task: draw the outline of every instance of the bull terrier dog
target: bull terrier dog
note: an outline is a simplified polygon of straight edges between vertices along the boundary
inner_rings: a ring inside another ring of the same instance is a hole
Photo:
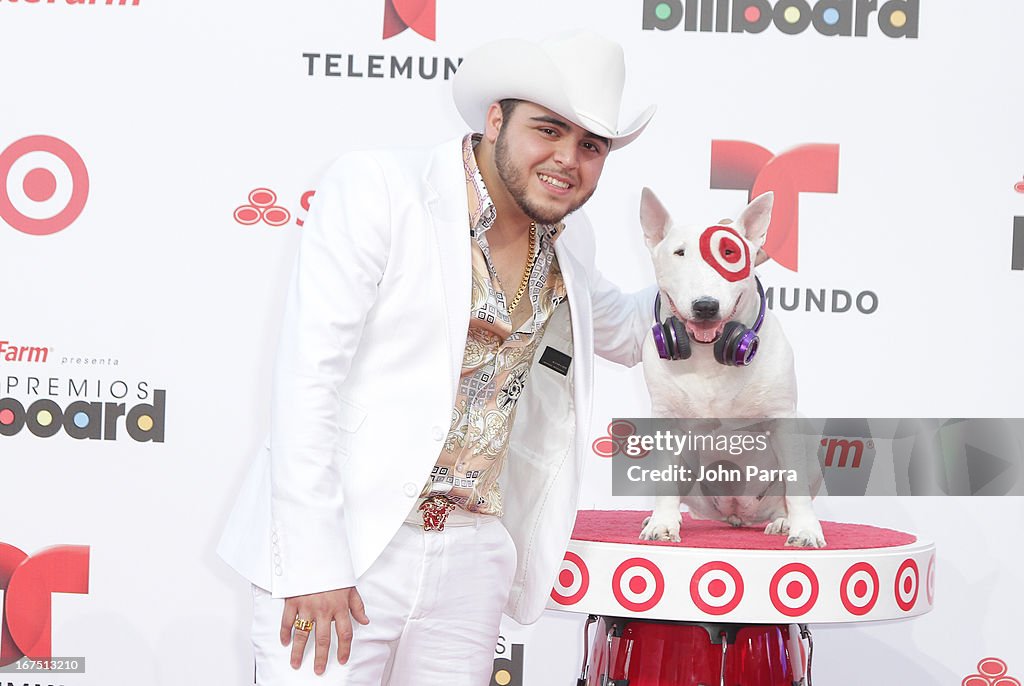
[[[762,250],[771,218],[773,193],[764,193],[750,202],[735,221],[725,219],[714,223],[676,224],[652,190],[644,187],[639,211],[645,239],[651,255],[660,292],[654,314],[655,323],[643,347],[643,371],[652,402],[652,418],[796,418],[797,390],[793,352],[775,316],[767,309],[763,290],[753,268],[768,258]],[[777,465],[756,465],[775,475],[797,475],[801,478],[770,479],[762,491],[759,486],[738,495],[697,485],[684,495],[660,495],[640,534],[640,539],[680,541],[680,502],[685,502],[694,518],[718,520],[737,526],[766,523],[765,534],[787,534],[786,545],[817,548],[825,546],[824,534],[810,502],[821,481],[815,452],[791,435],[788,439],[780,437],[774,454]]]

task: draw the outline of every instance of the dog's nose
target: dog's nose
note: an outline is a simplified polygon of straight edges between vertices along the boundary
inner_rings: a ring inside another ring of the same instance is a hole
[[[717,299],[704,297],[693,301],[692,308],[696,319],[701,320],[707,320],[716,317],[719,311],[719,303]]]

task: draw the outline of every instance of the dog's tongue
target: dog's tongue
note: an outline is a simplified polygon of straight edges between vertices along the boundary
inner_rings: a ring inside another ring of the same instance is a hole
[[[692,339],[702,343],[710,343],[715,341],[724,327],[724,321],[715,321],[705,322],[688,320],[686,323],[686,328],[689,334]]]

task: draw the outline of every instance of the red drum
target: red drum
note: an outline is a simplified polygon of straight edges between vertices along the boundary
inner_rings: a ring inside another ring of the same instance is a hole
[[[810,648],[810,634],[805,625],[748,625],[658,621],[590,616],[585,633],[593,622],[597,622],[597,632],[585,661],[584,674],[577,683],[581,686],[810,686],[810,650],[804,646],[804,640]]]

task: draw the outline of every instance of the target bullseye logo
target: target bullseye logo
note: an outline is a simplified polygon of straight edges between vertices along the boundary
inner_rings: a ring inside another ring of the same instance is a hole
[[[690,595],[693,602],[699,609],[708,614],[718,616],[729,613],[737,607],[743,598],[744,586],[742,577],[736,568],[726,562],[716,561],[704,564],[694,572],[690,582]]]
[[[728,281],[733,282],[747,278],[750,273],[751,261],[750,254],[746,241],[732,228],[719,225],[707,228],[701,235],[699,244],[702,258],[724,278]]]
[[[588,567],[580,556],[572,552],[566,552],[558,575],[550,596],[556,602],[562,605],[573,605],[583,598],[589,588],[590,579]]]
[[[276,205],[277,199],[276,193],[268,188],[256,188],[248,194],[249,204],[240,206],[234,210],[234,217],[237,222],[244,225],[253,225],[261,221],[271,226],[282,226],[288,223],[292,217],[287,209]]]
[[[82,157],[65,141],[48,135],[34,135],[17,140],[0,153],[0,218],[17,230],[30,235],[49,235],[65,229],[78,218],[85,206],[89,192],[89,175]]]
[[[879,591],[879,577],[873,566],[865,562],[861,562],[853,565],[845,572],[840,584],[840,599],[847,611],[856,616],[862,616],[870,612],[877,602]]]
[[[919,585],[919,572],[916,562],[912,559],[907,559],[901,564],[896,575],[894,591],[897,604],[902,611],[910,611],[914,606],[918,597]]]
[[[926,577],[926,592],[929,605],[934,605],[935,585],[935,557],[933,554],[929,561]]]
[[[961,686],[1021,686],[1021,682],[1014,677],[1007,675],[1008,669],[1007,663],[999,658],[988,657],[981,660],[977,666],[978,673],[967,676],[961,681]]]
[[[806,614],[816,603],[819,593],[819,582],[813,570],[805,564],[797,563],[792,563],[784,566],[777,571],[770,582],[769,591],[772,603],[776,610],[789,617],[796,617]]]
[[[613,595],[622,607],[633,612],[643,612],[651,609],[657,605],[663,597],[665,589],[665,582],[663,574],[656,564],[644,558],[631,558],[621,563],[615,570],[612,580]]]
[[[636,428],[634,424],[626,420],[613,420],[607,427],[608,435],[600,437],[593,442],[592,449],[599,457],[610,458],[620,454],[626,454],[627,442],[628,437],[636,433]],[[647,455],[649,451],[641,449],[635,457],[642,457]]]

